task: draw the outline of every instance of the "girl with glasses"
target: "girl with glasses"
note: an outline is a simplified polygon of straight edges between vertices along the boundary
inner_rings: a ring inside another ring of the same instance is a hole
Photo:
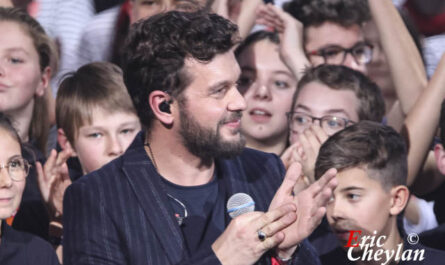
[[[22,151],[21,139],[9,121],[4,115],[0,113],[0,212],[0,264],[5,265],[28,264],[59,264],[56,254],[50,245],[45,241],[35,236],[22,232],[16,231],[7,224],[6,220],[15,214],[20,204],[25,186],[26,180],[30,165],[22,156],[23,150]]]

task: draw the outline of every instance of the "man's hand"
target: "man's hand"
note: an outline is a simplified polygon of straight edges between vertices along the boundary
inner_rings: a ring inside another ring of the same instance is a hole
[[[296,221],[296,206],[292,203],[288,203],[274,209],[265,213],[259,212],[253,212],[240,215],[231,221],[229,225],[220,237],[212,244],[212,248],[218,258],[222,264],[237,264],[241,265],[253,264],[267,251],[276,246],[284,240],[285,236],[282,230]],[[267,236],[264,241],[260,241],[258,234],[259,230],[263,231]]]
[[[67,149],[57,154],[56,150],[52,150],[50,155],[43,168],[39,162],[36,163],[36,167],[38,176],[38,182],[42,197],[48,207],[50,214],[50,218],[55,219],[59,219],[63,214],[63,197],[66,189],[71,183],[66,162],[71,155],[71,149]]]
[[[277,251],[278,255],[283,258],[290,257],[300,242],[309,236],[319,224],[326,211],[326,206],[337,184],[335,177],[337,171],[333,169],[328,170],[319,180],[315,182],[306,189],[294,196],[293,190],[296,182],[301,174],[301,166],[298,164],[292,164],[287,172],[282,184],[275,195],[271,203],[269,210],[273,209],[289,202],[294,202],[297,207],[297,220],[283,231],[285,233],[285,237],[283,241],[278,244]]]

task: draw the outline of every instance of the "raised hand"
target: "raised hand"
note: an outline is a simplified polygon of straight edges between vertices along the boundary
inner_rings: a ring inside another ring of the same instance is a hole
[[[52,219],[59,219],[63,214],[63,197],[66,189],[71,183],[66,162],[71,155],[71,148],[68,148],[59,153],[54,150],[52,150],[48,159],[43,167],[39,162],[36,163],[36,167],[38,176],[38,182],[42,197],[45,202],[46,203]]]
[[[301,157],[302,158],[301,163],[303,167],[303,174],[308,177],[311,184],[315,181],[314,176],[314,170],[317,157],[321,146],[327,139],[329,137],[320,126],[314,124],[302,133],[298,135],[298,141],[303,150]]]
[[[259,7],[257,10],[257,23],[273,29],[279,33],[280,43],[280,55],[283,61],[292,71],[298,80],[301,78],[303,69],[310,65],[303,48],[303,26],[301,22],[297,20],[289,14],[283,11],[282,9],[271,4],[267,4]]]
[[[289,202],[294,202],[297,207],[297,218],[295,222],[284,230],[285,236],[284,240],[278,244],[277,249],[278,255],[283,258],[291,256],[300,242],[309,236],[319,224],[326,211],[326,206],[337,184],[335,177],[337,171],[333,169],[328,170],[320,179],[312,184],[306,189],[294,195],[293,189],[297,181],[301,174],[301,166],[297,164],[292,164],[287,172],[282,184],[275,195],[271,203],[269,210],[273,209]]]

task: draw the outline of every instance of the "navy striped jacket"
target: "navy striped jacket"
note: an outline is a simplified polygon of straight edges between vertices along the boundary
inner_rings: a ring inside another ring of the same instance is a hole
[[[149,265],[180,264],[220,264],[210,247],[196,253],[187,253],[180,227],[169,207],[169,203],[165,193],[159,176],[143,147],[143,134],[139,133],[135,140],[124,154],[100,169],[81,178],[67,189],[64,200],[64,265],[109,264]],[[217,176],[224,179],[228,196],[240,192],[250,194],[255,202],[257,211],[266,211],[270,202],[283,179],[284,170],[279,157],[249,149],[245,149],[241,155],[232,160],[216,160]],[[318,264],[318,258],[309,243],[305,242],[298,252],[293,264]],[[257,264],[270,264],[270,257],[264,255]]]

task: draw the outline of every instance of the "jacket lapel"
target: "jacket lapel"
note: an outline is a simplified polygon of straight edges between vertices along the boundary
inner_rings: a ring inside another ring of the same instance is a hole
[[[139,202],[145,213],[146,217],[164,250],[165,254],[172,264],[176,264],[184,258],[184,242],[182,234],[176,220],[168,207],[168,200],[165,191],[161,184],[161,178],[155,169],[151,161],[145,151],[143,144],[143,135],[139,134],[128,150],[124,155],[123,167],[123,171],[127,178]]]
[[[241,170],[243,166],[238,156],[237,158],[229,160],[223,159],[216,159],[216,167],[218,171],[218,176],[222,179],[227,190],[227,195],[229,199],[233,195],[237,193],[249,193],[249,185],[244,170]]]

